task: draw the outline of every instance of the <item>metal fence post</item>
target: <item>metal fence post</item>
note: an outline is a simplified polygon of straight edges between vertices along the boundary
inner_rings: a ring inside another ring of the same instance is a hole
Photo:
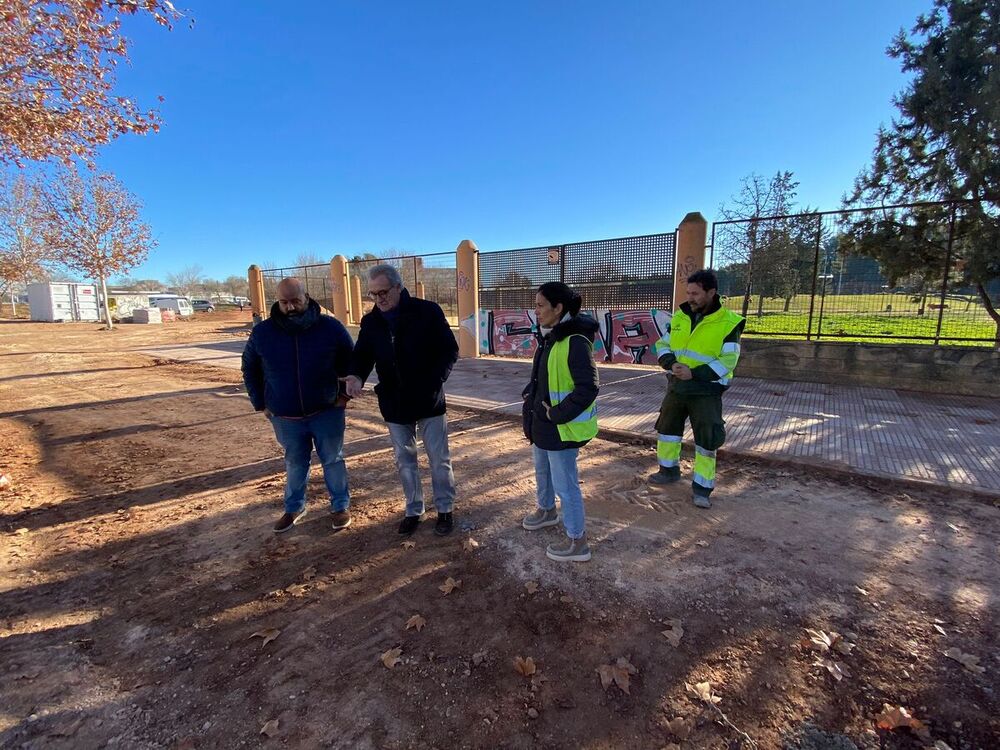
[[[807,341],[811,339],[814,310],[819,266],[820,251],[822,232],[822,216],[817,216],[817,227],[815,245],[814,262],[808,318],[806,337]]]
[[[751,219],[751,243],[746,272],[747,276],[744,296],[742,308],[742,317],[747,317],[752,291],[752,285],[753,263],[756,245],[757,225],[757,218]]]
[[[948,284],[948,278],[951,269],[955,224],[956,204],[952,203],[950,209],[949,232],[947,245],[943,279],[942,280],[941,294],[939,308],[939,312],[934,341],[935,346],[939,345],[947,294]]]
[[[559,245],[560,269],[560,282],[565,283],[566,252],[566,245]]]

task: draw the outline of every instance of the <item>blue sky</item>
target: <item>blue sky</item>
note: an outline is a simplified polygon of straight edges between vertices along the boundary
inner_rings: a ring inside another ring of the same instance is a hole
[[[325,257],[394,248],[408,252],[448,251],[469,237],[484,251],[672,230],[688,211],[700,211],[710,220],[746,174],[792,170],[800,181],[800,204],[834,209],[871,153],[877,126],[892,117],[891,97],[906,81],[884,50],[899,27],[909,28],[931,0],[687,4],[668,0],[644,2],[266,2],[262,0],[180,0],[197,24],[166,32],[145,19],[128,22],[133,65],[120,73],[120,89],[150,107],[161,94],[164,126],[156,136],[121,138],[103,150],[100,161],[140,197],[160,246],[132,276],[157,278],[194,263],[214,278],[243,273],[251,262],[291,263],[301,251]]]

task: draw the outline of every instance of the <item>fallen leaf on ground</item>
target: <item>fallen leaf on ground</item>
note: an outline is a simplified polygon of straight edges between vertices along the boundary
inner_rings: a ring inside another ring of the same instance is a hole
[[[833,631],[827,633],[821,630],[815,630],[806,628],[805,630],[807,637],[800,640],[800,644],[803,648],[815,650],[825,653],[834,650],[845,655],[849,655],[856,646],[840,634]]]
[[[0,490],[5,490],[10,486],[11,482],[9,478],[6,474],[0,474]]]
[[[405,549],[412,549],[416,547],[416,542],[409,540],[401,542],[401,546]]]
[[[15,532],[16,535],[25,535],[29,533],[29,529],[24,527],[20,527],[22,528],[18,528]]]
[[[969,671],[980,674],[985,674],[985,668],[979,665],[979,657],[967,653],[963,653],[959,648],[950,648],[942,653],[947,657],[960,663]]]
[[[279,723],[277,719],[273,719],[266,722],[262,727],[259,733],[267,736],[268,737],[274,737],[278,732],[278,727]]]
[[[304,596],[309,589],[309,587],[302,584],[293,584],[285,589],[285,592],[293,596],[298,597]]]
[[[689,736],[694,727],[695,723],[694,719],[679,716],[670,721],[666,722],[666,728],[676,738],[683,741]]]
[[[906,708],[900,706],[894,707],[889,704],[884,704],[882,712],[875,717],[877,727],[891,731],[900,728],[909,728],[919,736],[924,737],[929,736],[929,731],[923,722],[913,717]]]
[[[698,540],[700,541],[695,542],[696,546],[701,547],[705,547],[709,546],[709,542],[702,540]]]
[[[947,635],[946,631],[939,625],[935,623],[936,624],[933,624],[934,629],[942,635]]]
[[[855,586],[854,589],[855,587],[856,592],[863,596],[867,597],[870,593],[865,589],[859,586]]]
[[[661,633],[670,643],[674,648],[678,647],[685,631],[681,625],[681,620],[669,620],[670,629],[661,631]]]
[[[638,674],[637,668],[632,665],[626,657],[620,657],[613,663],[600,665],[596,670],[599,675],[602,686],[606,691],[613,684],[617,685],[622,692],[630,695],[630,675]]]
[[[529,594],[535,594],[539,589],[539,584],[534,581],[529,581],[524,585]]]
[[[485,651],[480,651],[482,652],[477,652],[472,655],[472,659],[474,666],[479,666],[486,659],[487,655]]]
[[[829,658],[817,658],[813,665],[825,668],[837,681],[841,681],[845,676],[850,677],[851,675],[848,669],[841,663]]]
[[[415,614],[406,622],[405,629],[415,628],[419,633],[426,624],[425,618],[418,614]]]
[[[270,642],[276,639],[280,635],[281,631],[275,628],[267,628],[253,633],[249,636],[249,640],[255,637],[259,637],[263,639],[261,646],[262,649],[264,647]]]
[[[303,580],[308,581],[313,579],[316,575],[316,570],[315,566],[309,566],[302,572],[301,576]]]
[[[399,655],[402,653],[402,649],[397,647],[389,650],[381,654],[380,658],[385,667],[391,669],[402,661]]]
[[[573,604],[574,602],[573,598],[572,597],[567,595],[564,595],[560,597],[560,602],[567,604]]]
[[[461,587],[462,583],[461,580],[456,580],[449,576],[443,584],[438,588],[446,595],[450,594],[454,590]]]
[[[524,677],[529,677],[535,674],[537,669],[532,657],[524,657],[516,656],[513,661],[514,670]]]
[[[960,531],[959,527],[952,523],[949,522],[946,524],[949,529],[955,532],[956,532]]]
[[[465,551],[471,551],[479,547],[480,543],[471,537],[470,537],[463,541],[462,546]]]
[[[685,688],[698,699],[710,704],[715,704],[721,702],[721,697],[715,694],[711,682],[707,681],[693,684],[685,683]]]

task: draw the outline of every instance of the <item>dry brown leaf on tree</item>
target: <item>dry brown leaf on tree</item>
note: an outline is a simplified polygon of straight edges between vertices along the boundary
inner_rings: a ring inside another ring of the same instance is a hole
[[[280,635],[281,631],[275,628],[268,628],[255,632],[250,635],[248,639],[259,637],[263,639],[261,646],[262,649],[264,647],[269,643],[274,640]]]
[[[406,630],[413,628],[420,632],[426,623],[426,620],[419,614],[415,614],[407,620],[405,627]]]
[[[389,650],[381,654],[380,659],[383,664],[386,668],[391,669],[402,661],[400,657],[402,649],[397,647]]]
[[[680,620],[672,619],[674,620],[667,621],[671,628],[660,632],[670,643],[674,648],[678,647],[684,634],[684,630]]]
[[[685,687],[690,693],[703,702],[710,704],[716,704],[722,701],[721,697],[715,694],[712,685],[713,684],[709,681],[692,684],[690,683],[685,683]]]
[[[463,581],[457,580],[449,576],[443,584],[439,588],[446,596],[456,589],[461,587]]]
[[[516,656],[513,661],[514,670],[519,674],[526,677],[530,677],[536,673],[537,668],[531,656],[525,658],[518,656]]]
[[[673,736],[682,741],[687,739],[695,725],[695,719],[678,716],[666,723],[666,728]]]
[[[602,686],[606,691],[613,684],[617,685],[622,692],[630,695],[630,675],[638,674],[638,669],[625,657],[620,657],[613,663],[600,665],[596,670],[599,675]]]
[[[462,546],[465,551],[472,551],[480,546],[480,543],[471,537],[469,537],[463,541]]]
[[[929,730],[923,722],[913,717],[906,708],[899,706],[894,707],[889,704],[884,704],[882,712],[875,717],[877,728],[893,731],[900,728],[909,728],[921,738],[929,738]]]
[[[539,584],[534,581],[528,581],[525,585],[526,590],[530,594],[535,594],[539,589]]]
[[[848,669],[841,663],[829,658],[817,658],[813,665],[825,668],[837,681],[841,681],[845,677],[850,677],[851,675]]]
[[[943,655],[960,663],[969,671],[974,673],[983,674],[986,672],[985,668],[979,665],[979,657],[967,653],[963,653],[959,648],[950,648],[943,652]]]
[[[273,719],[266,722],[262,727],[259,733],[268,737],[274,737],[278,732],[279,721],[277,719]]]
[[[416,542],[410,540],[406,540],[401,543],[401,547],[405,549],[412,549],[416,547]]]

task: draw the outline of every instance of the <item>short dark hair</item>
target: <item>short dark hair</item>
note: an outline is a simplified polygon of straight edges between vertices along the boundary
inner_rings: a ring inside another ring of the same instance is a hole
[[[716,274],[712,270],[706,269],[701,269],[688,276],[687,283],[695,283],[700,285],[704,291],[718,290],[718,282]]]
[[[553,307],[562,304],[564,314],[568,313],[572,316],[576,316],[580,311],[582,304],[582,299],[581,295],[562,282],[547,282],[539,287],[538,291],[549,303]]]

